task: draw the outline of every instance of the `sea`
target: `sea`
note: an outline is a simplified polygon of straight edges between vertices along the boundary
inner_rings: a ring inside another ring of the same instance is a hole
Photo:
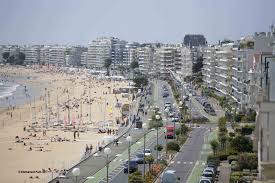
[[[25,84],[27,79],[32,79],[29,77],[24,77],[20,76],[12,77],[0,76],[0,111],[9,107],[12,107],[21,105],[29,102],[34,100],[34,98],[39,96],[40,92],[37,88],[38,87],[32,87],[31,85],[27,85]]]

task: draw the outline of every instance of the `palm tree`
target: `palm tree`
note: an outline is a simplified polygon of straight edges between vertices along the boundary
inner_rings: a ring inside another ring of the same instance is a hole
[[[154,161],[154,157],[151,155],[147,156],[145,156],[145,162],[149,164],[149,172],[151,169],[151,165]]]
[[[107,58],[106,60],[105,58],[104,67],[106,68],[107,72],[107,76],[111,75],[110,74],[109,70],[112,63],[112,62],[111,58]]]

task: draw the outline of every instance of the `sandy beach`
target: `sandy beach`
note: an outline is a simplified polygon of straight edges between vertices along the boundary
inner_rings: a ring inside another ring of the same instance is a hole
[[[109,128],[115,133],[110,136],[116,136],[116,130],[123,121],[121,114],[121,109],[117,104],[126,104],[133,100],[120,94],[113,94],[112,90],[129,86],[127,81],[113,81],[98,79],[94,77],[88,77],[85,72],[81,72],[69,74],[53,68],[49,70],[45,67],[41,68],[4,67],[0,69],[0,74],[7,76],[29,76],[30,78],[19,84],[36,87],[42,91],[38,97],[30,97],[30,102],[17,106],[12,106],[8,109],[1,109],[0,116],[0,141],[1,147],[0,154],[1,170],[0,182],[10,183],[11,182],[46,182],[50,180],[52,176],[57,176],[62,170],[70,168],[74,164],[80,161],[84,154],[87,146],[93,146],[92,152],[100,145],[105,145],[104,138],[108,135],[105,133],[98,133],[98,128],[103,129]],[[28,97],[28,88],[26,88],[26,97]],[[102,123],[107,120],[110,123]]]

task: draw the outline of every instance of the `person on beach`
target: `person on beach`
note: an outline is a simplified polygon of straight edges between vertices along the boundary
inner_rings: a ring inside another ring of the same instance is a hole
[[[93,146],[94,145],[90,144],[90,148],[89,149],[91,154],[93,151]]]

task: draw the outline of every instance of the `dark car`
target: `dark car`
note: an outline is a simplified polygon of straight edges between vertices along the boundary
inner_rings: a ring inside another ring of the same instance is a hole
[[[169,93],[165,92],[164,94],[163,92],[163,98],[165,98],[169,96]]]
[[[138,163],[134,160],[130,160],[129,171],[129,173],[132,173],[136,171],[137,169],[138,171]],[[124,173],[128,173],[128,162],[127,160],[124,164]]]
[[[144,160],[144,154],[143,153],[139,153],[139,155],[138,153],[134,159],[138,164],[143,164]]]

